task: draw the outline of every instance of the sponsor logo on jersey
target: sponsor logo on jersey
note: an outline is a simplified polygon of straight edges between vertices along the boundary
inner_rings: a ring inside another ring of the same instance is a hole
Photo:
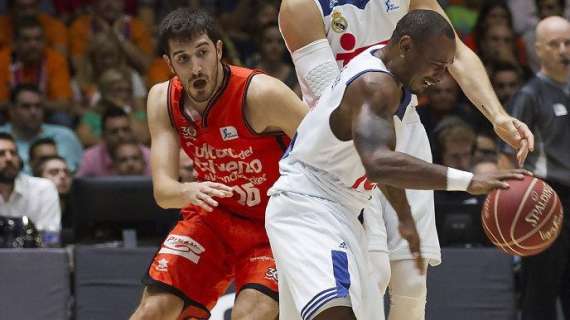
[[[560,116],[564,116],[568,114],[567,108],[562,104],[561,103],[557,103],[553,105],[553,108],[555,116],[559,117]]]
[[[164,258],[161,259],[157,261],[158,265],[155,268],[156,270],[160,272],[164,272],[168,270],[168,260]]]
[[[271,267],[268,267],[266,272],[265,274],[265,278],[273,281],[278,282],[278,273],[276,269]]]
[[[221,127],[220,130],[221,136],[223,140],[224,141],[228,141],[233,140],[239,138],[236,127],[231,126],[227,126],[225,127]]]
[[[392,11],[397,10],[400,8],[395,2],[394,4],[394,0],[385,0],[384,2],[387,14],[388,13]]]
[[[193,127],[187,127],[183,126],[181,127],[180,128],[181,133],[184,139],[195,139],[197,135],[197,130]]]
[[[164,242],[162,247],[157,254],[169,254],[181,256],[197,264],[200,258],[200,254],[205,253],[205,248],[199,243],[193,239],[187,236],[177,235],[172,234],[168,236]]]
[[[334,31],[338,33],[342,33],[346,31],[348,27],[348,23],[346,19],[344,18],[340,12],[336,11],[332,14],[332,19],[331,26],[333,30]]]

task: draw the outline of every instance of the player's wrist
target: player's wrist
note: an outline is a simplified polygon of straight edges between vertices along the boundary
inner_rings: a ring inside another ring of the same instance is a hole
[[[470,172],[460,170],[448,167],[447,172],[447,185],[446,190],[451,191],[467,191],[468,188],[473,178],[473,174]]]

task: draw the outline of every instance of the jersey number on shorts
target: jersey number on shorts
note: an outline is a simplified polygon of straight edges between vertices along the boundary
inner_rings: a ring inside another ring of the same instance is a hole
[[[235,186],[233,187],[236,192],[239,196],[238,202],[242,205],[250,207],[257,205],[261,202],[260,190],[251,183],[247,183],[240,186]]]

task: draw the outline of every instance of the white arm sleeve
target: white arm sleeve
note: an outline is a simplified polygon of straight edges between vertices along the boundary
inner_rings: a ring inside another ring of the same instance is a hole
[[[310,108],[314,107],[325,88],[329,86],[334,80],[339,75],[340,71],[331,48],[327,39],[319,39],[293,52],[292,56],[301,90],[303,95],[303,100],[308,104]]]

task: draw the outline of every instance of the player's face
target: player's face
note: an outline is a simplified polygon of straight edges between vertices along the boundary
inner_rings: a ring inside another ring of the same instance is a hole
[[[434,39],[430,44],[426,44],[422,47],[415,47],[410,54],[409,61],[413,62],[408,64],[413,70],[411,73],[411,78],[408,84],[409,87],[414,94],[420,94],[424,93],[426,89],[440,81],[444,76],[449,65],[453,63],[455,52],[455,41],[444,36],[441,36]]]
[[[184,86],[188,96],[195,102],[201,103],[209,101],[215,94],[222,69],[221,63],[222,51],[222,42],[218,41],[215,45],[207,34],[202,34],[189,41],[173,40],[169,40],[170,55],[165,57],[171,69],[180,79]]]

